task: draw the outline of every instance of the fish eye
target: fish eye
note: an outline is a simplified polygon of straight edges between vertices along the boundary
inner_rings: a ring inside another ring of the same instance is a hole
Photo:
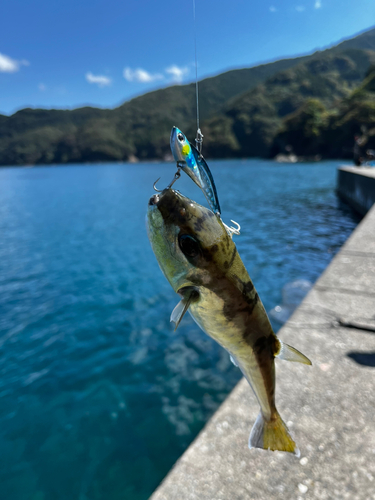
[[[186,234],[184,234],[179,236],[179,241],[178,239],[179,245],[181,250],[185,256],[193,258],[197,256],[200,252],[200,246],[197,240],[191,236]]]
[[[178,140],[181,142],[185,141],[184,140],[184,137],[180,132],[177,136]]]

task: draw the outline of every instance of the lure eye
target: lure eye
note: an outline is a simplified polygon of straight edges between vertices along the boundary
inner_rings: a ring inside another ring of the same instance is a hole
[[[185,256],[193,258],[199,255],[200,251],[200,246],[197,240],[191,236],[189,235],[184,234],[179,236],[179,245],[181,250]]]
[[[181,142],[185,141],[184,140],[184,137],[180,132],[177,136],[178,140]]]

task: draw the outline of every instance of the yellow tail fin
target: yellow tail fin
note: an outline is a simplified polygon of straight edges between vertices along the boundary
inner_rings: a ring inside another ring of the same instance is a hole
[[[300,456],[300,452],[298,448],[290,435],[287,427],[281,418],[277,411],[276,412],[270,421],[264,419],[262,412],[258,415],[257,419],[251,431],[249,439],[249,447],[250,449],[255,447],[274,451],[277,450],[293,453],[298,457]]]

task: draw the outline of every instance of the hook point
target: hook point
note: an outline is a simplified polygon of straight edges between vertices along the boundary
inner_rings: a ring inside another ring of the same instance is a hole
[[[160,179],[160,177],[154,182],[153,187],[153,189],[157,192],[161,192],[161,190],[158,190],[156,187],[156,185]]]

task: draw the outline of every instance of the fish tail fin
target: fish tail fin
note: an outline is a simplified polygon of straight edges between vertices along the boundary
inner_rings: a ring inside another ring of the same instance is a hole
[[[278,450],[293,453],[298,457],[300,456],[300,451],[291,437],[287,427],[276,410],[271,420],[267,421],[261,411],[251,431],[249,439],[249,448],[257,448],[268,449],[273,451]]]

